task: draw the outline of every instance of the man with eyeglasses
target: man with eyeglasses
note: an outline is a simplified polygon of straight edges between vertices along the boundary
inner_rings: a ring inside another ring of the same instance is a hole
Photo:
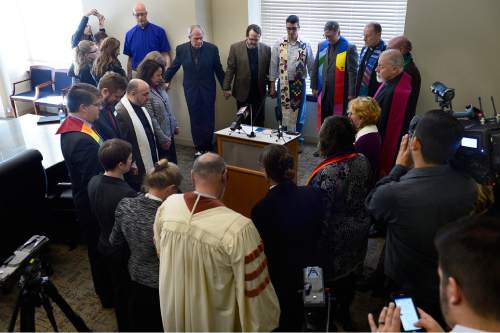
[[[93,124],[99,116],[100,98],[99,90],[90,84],[82,83],[77,83],[70,88],[66,98],[69,114],[56,132],[61,135],[61,150],[71,179],[72,193],[78,219],[88,247],[88,254],[95,291],[104,307],[113,307],[113,300],[111,291],[108,287],[108,279],[99,266],[98,259],[97,245],[99,236],[99,228],[98,223],[92,215],[90,209],[90,204],[87,189],[88,183],[93,176],[100,174],[103,170],[98,158],[98,150],[103,143],[103,139],[94,128]]]
[[[305,103],[306,97],[306,80],[308,73],[311,74],[313,70],[314,58],[310,44],[299,37],[300,24],[299,23],[299,17],[295,15],[289,15],[286,20],[286,25],[287,35],[279,39],[273,46],[271,50],[271,61],[269,74],[270,86],[270,93],[271,97],[278,97],[278,107],[281,111],[283,122],[283,126],[289,131],[302,132],[306,116],[306,107]],[[275,81],[278,79],[278,88],[276,89]]]
[[[135,26],[126,33],[123,54],[128,55],[127,70],[127,79],[132,79],[133,74],[140,63],[147,54],[152,51],[159,51],[164,56],[167,67],[170,65],[171,58],[170,53],[171,48],[164,29],[148,21],[147,16],[148,13],[144,4],[138,2],[133,9],[133,15],[136,19],[137,25]]]
[[[329,116],[334,115],[346,115],[348,101],[355,97],[355,87],[357,67],[357,53],[356,46],[340,35],[340,25],[335,21],[329,21],[325,23],[324,32],[325,40],[319,43],[313,70],[311,77],[311,87],[313,92],[313,96],[318,98],[317,106],[318,104],[317,128],[319,129],[324,119]]]
[[[264,99],[266,96],[266,87],[269,84],[268,77],[271,53],[270,47],[260,42],[261,34],[261,29],[258,25],[252,24],[247,27],[245,40],[235,43],[231,45],[227,63],[227,68],[223,85],[224,95],[227,98],[234,96],[236,100],[237,108],[245,106],[251,106],[253,122],[258,126],[264,126],[265,115],[264,106]],[[249,115],[242,123],[250,124],[251,117]]]

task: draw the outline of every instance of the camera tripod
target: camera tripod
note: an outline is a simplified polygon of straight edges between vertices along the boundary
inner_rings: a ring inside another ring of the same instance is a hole
[[[20,310],[20,331],[26,331],[35,332],[35,308],[41,306],[44,308],[48,318],[55,332],[59,332],[57,326],[53,312],[53,308],[51,300],[58,305],[67,318],[73,325],[78,332],[88,332],[90,331],[81,317],[76,314],[69,305],[59,293],[53,283],[45,276],[39,276],[32,278],[22,276],[20,282],[22,286],[12,315],[8,330],[14,332],[17,317]]]

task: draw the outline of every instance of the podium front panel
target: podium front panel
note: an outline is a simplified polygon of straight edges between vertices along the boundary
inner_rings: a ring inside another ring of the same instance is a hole
[[[222,143],[222,156],[228,165],[236,166],[242,168],[248,169],[256,171],[260,171],[259,161],[259,157],[262,150],[263,146],[250,145],[240,142],[235,141],[223,140]]]

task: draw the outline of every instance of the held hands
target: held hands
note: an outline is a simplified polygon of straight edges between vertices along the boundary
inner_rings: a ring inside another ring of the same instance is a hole
[[[165,150],[169,150],[171,146],[171,142],[170,140],[165,143],[160,145],[161,148]]]
[[[232,95],[231,91],[229,90],[224,90],[223,93],[226,100],[230,98]]]
[[[130,174],[135,176],[138,175],[138,168],[136,162],[133,162],[130,168]]]
[[[380,313],[378,321],[378,327],[376,323],[375,323],[373,315],[370,312],[368,315],[368,320],[371,332],[399,332],[401,323],[400,314],[400,308],[395,306],[395,304],[391,302],[388,307],[384,307]]]
[[[403,136],[398,154],[396,160],[396,165],[400,165],[404,167],[409,168],[412,166],[412,162],[410,150],[409,135],[407,134]]]
[[[435,319],[421,309],[417,307],[418,312],[420,317],[420,320],[416,323],[415,324],[416,327],[419,327],[424,329],[428,332],[445,332],[444,330]]]
[[[276,83],[272,82],[269,89],[269,94],[271,98],[275,98],[276,96],[276,91],[275,84]]]
[[[165,81],[164,86],[165,91],[168,91],[170,88],[170,82],[166,82]]]
[[[97,15],[98,13],[97,9],[93,8],[95,9],[91,9],[85,16],[87,16],[88,17],[93,15]]]
[[[180,133],[180,128],[178,127],[176,127],[174,131],[174,134],[177,135]]]
[[[312,94],[314,98],[317,98],[318,96],[318,90],[314,89],[312,89]]]
[[[102,29],[104,28],[105,17],[101,14],[97,14],[99,15],[97,16],[99,21],[99,28]]]

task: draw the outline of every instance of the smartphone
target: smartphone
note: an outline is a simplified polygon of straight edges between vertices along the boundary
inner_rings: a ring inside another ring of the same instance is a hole
[[[404,332],[424,332],[424,330],[420,328],[413,325],[420,319],[416,308],[412,299],[412,298],[406,295],[396,295],[393,299],[396,306],[400,307],[401,311],[400,313],[401,321],[403,328]]]

